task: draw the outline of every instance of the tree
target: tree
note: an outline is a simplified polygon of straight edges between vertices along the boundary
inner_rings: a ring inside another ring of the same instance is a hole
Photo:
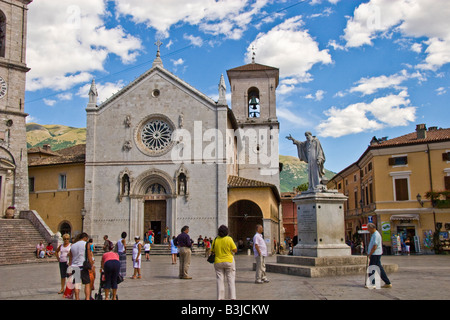
[[[300,192],[305,191],[307,191],[309,187],[309,183],[308,182],[304,182],[306,183],[303,183],[296,187],[296,190]]]

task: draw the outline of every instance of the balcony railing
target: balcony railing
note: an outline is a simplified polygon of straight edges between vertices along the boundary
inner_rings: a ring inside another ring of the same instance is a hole
[[[374,203],[370,203],[372,204],[364,205],[359,208],[351,209],[346,211],[345,214],[346,217],[350,217],[361,216],[367,213],[372,213],[374,212],[376,208],[376,204]]]

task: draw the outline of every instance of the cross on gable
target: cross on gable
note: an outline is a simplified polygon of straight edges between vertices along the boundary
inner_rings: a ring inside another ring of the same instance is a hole
[[[158,51],[160,51],[160,47],[163,43],[159,40],[155,43],[156,47],[157,45]]]

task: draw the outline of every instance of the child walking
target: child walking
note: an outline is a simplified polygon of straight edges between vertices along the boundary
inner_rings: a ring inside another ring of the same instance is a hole
[[[149,241],[147,241],[149,240],[145,241],[144,247],[144,251],[146,259],[146,261],[150,261],[149,257],[150,253],[150,250],[151,246]]]

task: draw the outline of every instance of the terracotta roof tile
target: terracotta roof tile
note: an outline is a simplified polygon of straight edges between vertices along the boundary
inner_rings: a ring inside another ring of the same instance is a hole
[[[426,139],[418,139],[416,131],[402,136],[401,136],[376,143],[371,144],[369,148],[378,148],[398,146],[402,145],[415,144],[428,143],[435,142],[446,141],[450,140],[450,128],[442,129],[443,128],[438,129],[432,127],[426,131]]]
[[[277,187],[273,184],[268,183],[256,180],[249,179],[237,176],[231,175],[229,176],[228,177],[228,188],[250,188],[267,187],[271,188],[274,194],[278,201],[281,201],[281,197]]]
[[[62,164],[81,163],[85,163],[86,149],[86,144],[80,144],[74,146],[56,151],[52,151],[56,154],[56,156],[43,158],[30,158],[28,162],[28,166],[36,166],[53,165]]]
[[[270,70],[278,70],[280,69],[276,68],[260,64],[256,63],[251,63],[246,65],[245,65],[228,70],[229,71],[251,71]]]
[[[228,187],[271,187],[275,185],[268,183],[256,180],[249,179],[237,176],[231,175],[228,178]]]

